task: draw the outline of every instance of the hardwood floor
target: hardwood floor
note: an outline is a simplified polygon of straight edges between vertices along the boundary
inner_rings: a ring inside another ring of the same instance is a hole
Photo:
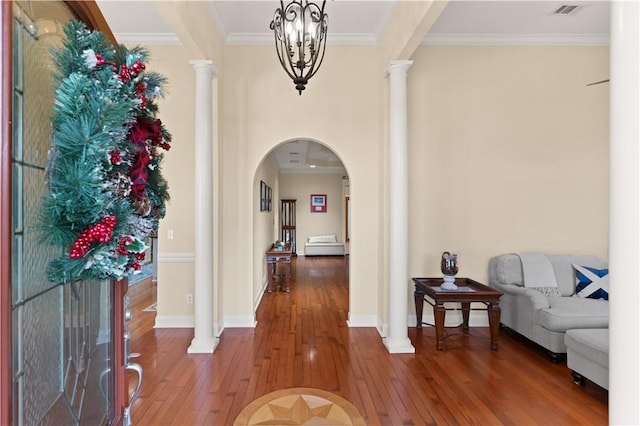
[[[354,404],[370,425],[606,425],[608,421],[608,392],[589,382],[583,387],[573,384],[569,370],[564,363],[552,364],[542,350],[504,330],[500,332],[499,351],[490,351],[488,328],[471,328],[471,335],[463,335],[459,329],[448,329],[447,351],[436,351],[434,328],[409,328],[409,336],[416,350],[415,354],[388,354],[375,328],[347,328],[348,296],[348,257],[299,258],[295,260],[291,293],[276,292],[264,295],[257,311],[256,329],[226,329],[214,354],[187,355],[186,350],[193,336],[192,329],[153,329],[155,313],[142,310],[155,301],[153,286],[135,292],[131,297],[133,309],[131,350],[142,355],[134,360],[144,367],[143,387],[132,411],[134,425],[230,425],[245,405],[271,391],[292,387],[308,387],[326,390],[339,395]]]

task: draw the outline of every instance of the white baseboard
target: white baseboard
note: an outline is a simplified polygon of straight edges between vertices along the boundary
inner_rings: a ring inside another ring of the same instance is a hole
[[[187,354],[209,353],[213,353],[218,345],[219,343],[219,339],[214,337],[215,338],[197,340],[194,338],[191,343],[191,344],[187,349]]]
[[[253,316],[224,316],[224,329],[229,328],[255,328],[257,323]]]
[[[469,318],[469,327],[488,327],[489,325],[487,311],[471,311]],[[445,318],[445,327],[453,327],[462,324],[462,311],[447,311]],[[425,325],[434,325],[435,323],[433,312],[425,307],[422,320]],[[416,327],[417,323],[416,315],[410,315],[408,318],[408,327]]]
[[[347,323],[349,327],[377,327],[377,320],[376,316],[372,315],[351,315],[350,313]]]
[[[195,328],[195,320],[193,316],[156,316],[154,328]],[[228,316],[224,318],[224,327],[217,327],[217,337],[221,334],[225,328],[255,328],[256,323],[252,316]]]
[[[268,285],[268,281],[265,277],[265,279],[261,285],[261,287],[259,291],[258,290],[258,295],[256,299],[254,301],[254,312],[256,312],[259,305]]]
[[[157,315],[155,323],[154,328],[194,328],[195,324],[195,320],[193,316],[161,316]]]
[[[187,253],[163,253],[158,255],[158,262],[163,263],[191,263],[195,261],[195,253],[185,252]]]
[[[487,311],[470,311],[469,326],[471,327],[489,327]],[[461,311],[448,311],[445,317],[445,327],[454,327],[462,324],[462,315]],[[379,317],[374,325],[382,338],[387,338],[389,331],[389,323],[383,323]],[[435,321],[432,310],[425,306],[422,319],[425,326],[434,325]],[[417,323],[416,316],[410,314],[407,318],[407,323],[408,327],[416,327]],[[356,326],[371,326],[369,325],[353,325]]]

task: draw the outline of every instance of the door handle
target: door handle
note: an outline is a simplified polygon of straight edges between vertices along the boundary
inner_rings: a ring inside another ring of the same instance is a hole
[[[131,426],[132,424],[131,410],[134,402],[137,398],[139,394],[141,388],[143,377],[143,371],[142,366],[136,363],[129,363],[124,366],[125,370],[133,371],[137,373],[138,379],[136,386],[133,392],[130,397],[129,404],[125,407],[124,412],[124,417],[123,426]]]

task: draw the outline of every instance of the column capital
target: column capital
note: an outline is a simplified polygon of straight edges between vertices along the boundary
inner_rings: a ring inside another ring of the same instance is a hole
[[[217,74],[217,67],[214,65],[212,60],[190,60],[188,63],[192,65],[194,69],[206,69],[210,70],[213,75]]]
[[[411,60],[391,60],[385,70],[385,74],[389,75],[395,73],[401,72],[406,73],[409,68],[414,62]]]

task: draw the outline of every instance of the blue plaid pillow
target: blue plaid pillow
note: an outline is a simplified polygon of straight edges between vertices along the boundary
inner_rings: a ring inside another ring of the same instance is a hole
[[[582,266],[573,264],[575,270],[576,278],[576,295],[580,297],[608,300],[609,284],[608,273],[608,269],[599,269],[591,267]]]

